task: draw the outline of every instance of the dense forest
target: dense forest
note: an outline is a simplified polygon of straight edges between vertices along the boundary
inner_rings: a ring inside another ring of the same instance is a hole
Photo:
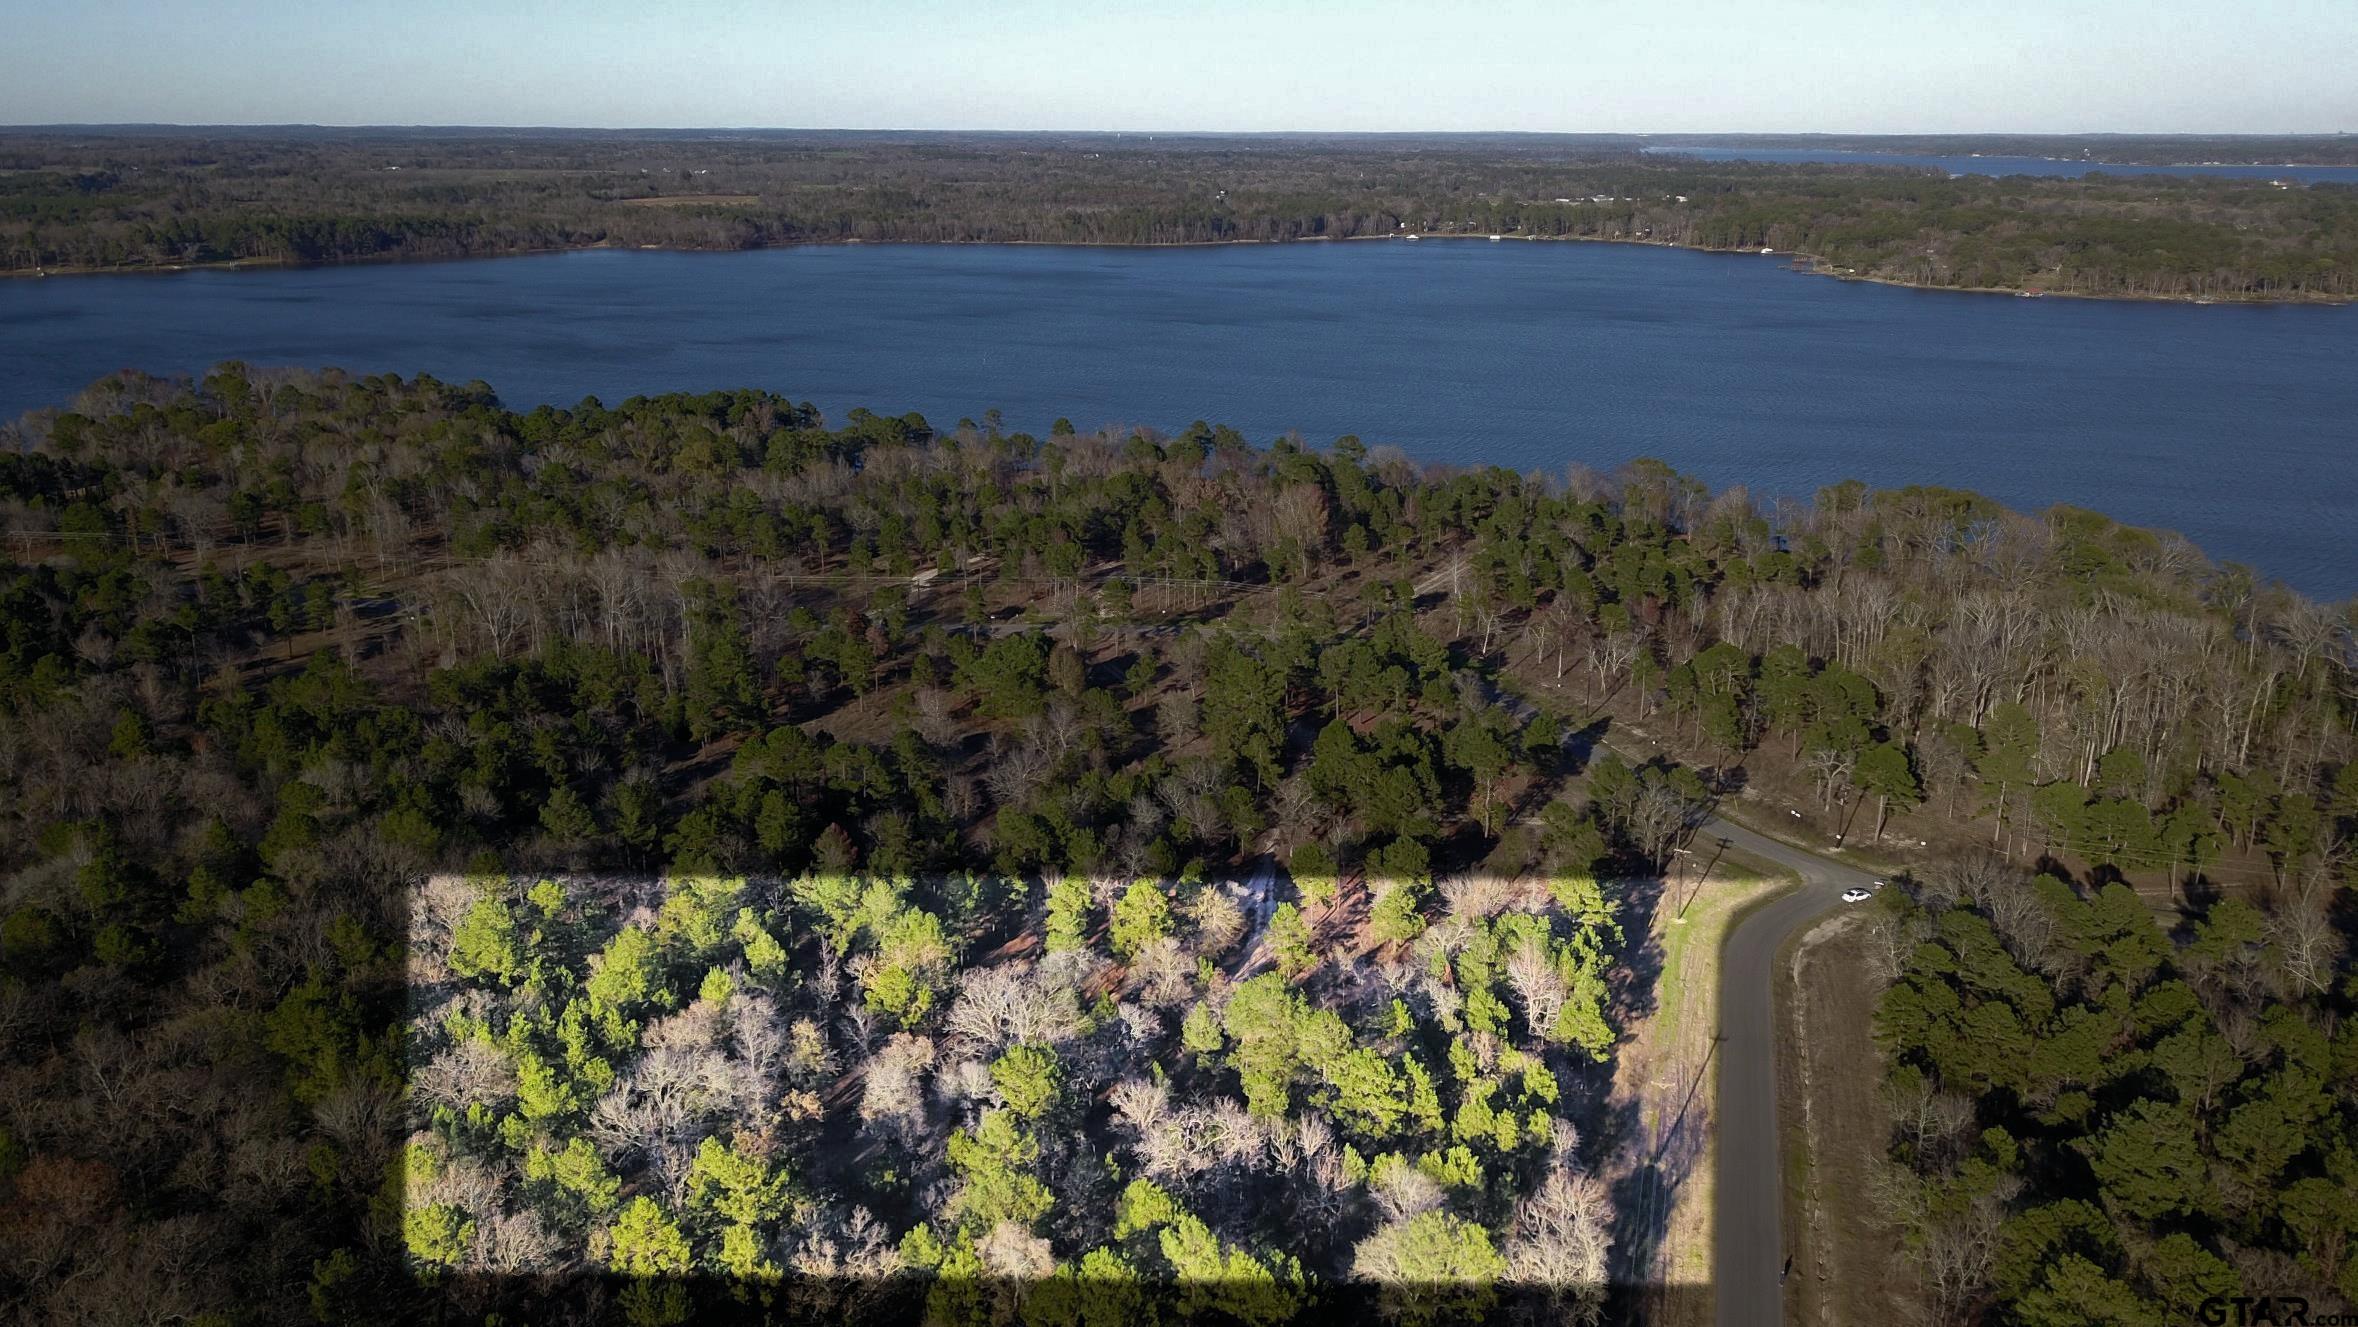
[[[724,1310],[1051,1324],[1205,1313],[1260,1324],[1349,1306],[1413,1321],[1609,1313],[1634,1237],[1602,1093],[1622,1030],[1643,1007],[1648,892],[1708,809],[1754,806],[1915,859],[1914,902],[1891,913],[1893,1102],[1919,1102],[1888,1197],[1958,1321],[2102,1322],[2226,1285],[2264,1294],[2344,1280],[2353,1202],[2350,904],[2358,810],[2358,669],[2350,616],[2209,562],[2183,541],[2067,507],[2027,516],[1953,490],[1828,488],[1812,504],[1760,504],[1645,462],[1543,475],[1420,465],[1357,439],[1253,445],[1229,429],[1042,437],[858,411],[842,422],[755,390],[510,412],[486,385],[222,367],[198,382],[118,375],[0,437],[0,964],[0,1302],[22,1322],[383,1320],[617,1312],[647,1323]]]
[[[2358,1023],[2348,1018],[2358,984],[2338,962],[2347,946],[2326,914],[2331,882],[2306,872],[2259,900],[2222,891],[2163,931],[2128,886],[2114,882],[2091,894],[1993,858],[1966,858],[1922,877],[1914,903],[1900,901],[1874,950],[1892,983],[1877,1014],[1877,1035],[1891,1056],[1887,1091],[1896,1122],[1890,1182],[1877,1198],[1910,1233],[1938,1321],[2058,1324],[2206,1321],[2204,1306],[2239,1297],[2300,1297],[2320,1312],[2358,1297]],[[2338,808],[2345,836],[2358,812],[2356,802]]]
[[[1824,273],[1934,287],[2205,299],[2347,299],[2358,295],[2358,188],[2145,175],[1996,179],[1890,167],[1710,163],[1584,139],[1537,137],[1217,137],[1106,135],[687,134],[98,131],[67,129],[0,134],[0,271],[148,268],[200,263],[457,257],[603,245],[721,249],[843,241],[1152,244],[1345,240],[1418,234],[1602,240],[1794,254]]]

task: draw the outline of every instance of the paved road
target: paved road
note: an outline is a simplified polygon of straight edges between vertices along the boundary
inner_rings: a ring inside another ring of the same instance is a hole
[[[1713,816],[1697,836],[1717,836],[1743,852],[1791,870],[1803,880],[1803,887],[1748,915],[1727,940],[1722,954],[1716,1176],[1715,1283],[1718,1327],[1782,1327],[1782,1272],[1789,1254],[1781,1230],[1783,1182],[1777,1115],[1773,970],[1778,951],[1797,930],[1839,906],[1842,889],[1873,884],[1873,875]],[[1505,703],[1518,721],[1527,723],[1537,709],[1527,698],[1502,695],[1486,677],[1482,680],[1492,703]],[[1634,764],[1646,758],[1602,742]]]
[[[1870,874],[1790,846],[1716,817],[1705,825],[1701,834],[1727,839],[1734,848],[1795,871],[1805,886],[1748,915],[1726,940],[1721,975],[1717,1136],[1715,1269],[1719,1327],[1774,1327],[1782,1322],[1781,1272],[1790,1253],[1781,1233],[1783,1186],[1776,1099],[1776,1022],[1773,1009],[1773,970],[1779,948],[1800,928],[1838,906],[1841,889],[1872,883]]]

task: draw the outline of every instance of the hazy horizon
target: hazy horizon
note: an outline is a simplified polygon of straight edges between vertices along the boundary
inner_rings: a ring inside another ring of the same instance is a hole
[[[1150,129],[1080,126],[956,126],[717,123],[661,125],[600,125],[554,122],[422,121],[279,121],[65,120],[61,121],[0,121],[0,131],[63,130],[282,130],[430,132],[478,130],[506,133],[543,132],[613,135],[644,134],[806,134],[1034,136],[1050,135],[1155,138],[1388,138],[1437,137],[1693,139],[1802,138],[1859,139],[1995,138],[2252,139],[2330,139],[2357,136],[2352,130],[2182,131],[2143,129],[1890,130],[1874,129],[1806,129],[1624,130],[1466,128],[1392,129],[1292,128],[1224,129],[1178,126]]]
[[[95,0],[16,14],[0,59],[0,125],[687,128],[811,125],[904,132],[1679,133],[1749,133],[2287,135],[2358,130],[2358,87],[2335,52],[2358,49],[2358,5],[2275,0],[2229,9],[2190,0],[1995,0],[1963,14],[1877,0],[1811,0],[1769,12],[1738,0],[1702,0],[1678,12],[1589,11],[1519,0],[1474,16],[1411,2],[1261,5],[1225,0],[1183,8],[1023,1],[982,9],[934,0],[892,0],[852,11],[735,0],[694,0],[657,10],[610,1],[513,0],[481,5],[435,0],[364,12],[278,0],[236,0],[201,11],[156,0]]]

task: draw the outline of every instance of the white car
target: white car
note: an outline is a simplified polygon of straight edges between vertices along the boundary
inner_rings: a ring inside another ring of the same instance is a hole
[[[1873,896],[1869,889],[1854,886],[1842,892],[1841,899],[1847,903],[1856,903],[1865,901]]]

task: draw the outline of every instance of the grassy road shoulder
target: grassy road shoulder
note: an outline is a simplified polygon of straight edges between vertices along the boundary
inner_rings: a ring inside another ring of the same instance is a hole
[[[1873,913],[1863,907],[1835,912],[1787,942],[1776,966],[1775,994],[1780,1044],[1790,1052],[1779,1056],[1779,1124],[1786,1164],[1785,1216],[1795,1263],[1785,1291],[1785,1319],[1788,1325],[1879,1324],[1918,1320],[1916,1277],[1896,1230],[1872,1199],[1890,1125],[1880,1095],[1884,1061],[1871,1033],[1876,987],[1870,979],[1869,948],[1875,943]]]
[[[1634,1026],[1613,1099],[1632,1106],[1637,1129],[1622,1145],[1625,1170],[1652,1177],[1641,1189],[1637,1227],[1653,1243],[1629,1264],[1651,1285],[1665,1289],[1651,1306],[1650,1320],[1670,1324],[1706,1324],[1712,1322],[1712,1297],[1702,1292],[1713,1280],[1716,1061],[1722,944],[1746,914],[1796,887],[1797,880],[1772,865],[1729,851],[1702,885],[1666,885],[1650,938],[1662,960],[1655,1008]]]

